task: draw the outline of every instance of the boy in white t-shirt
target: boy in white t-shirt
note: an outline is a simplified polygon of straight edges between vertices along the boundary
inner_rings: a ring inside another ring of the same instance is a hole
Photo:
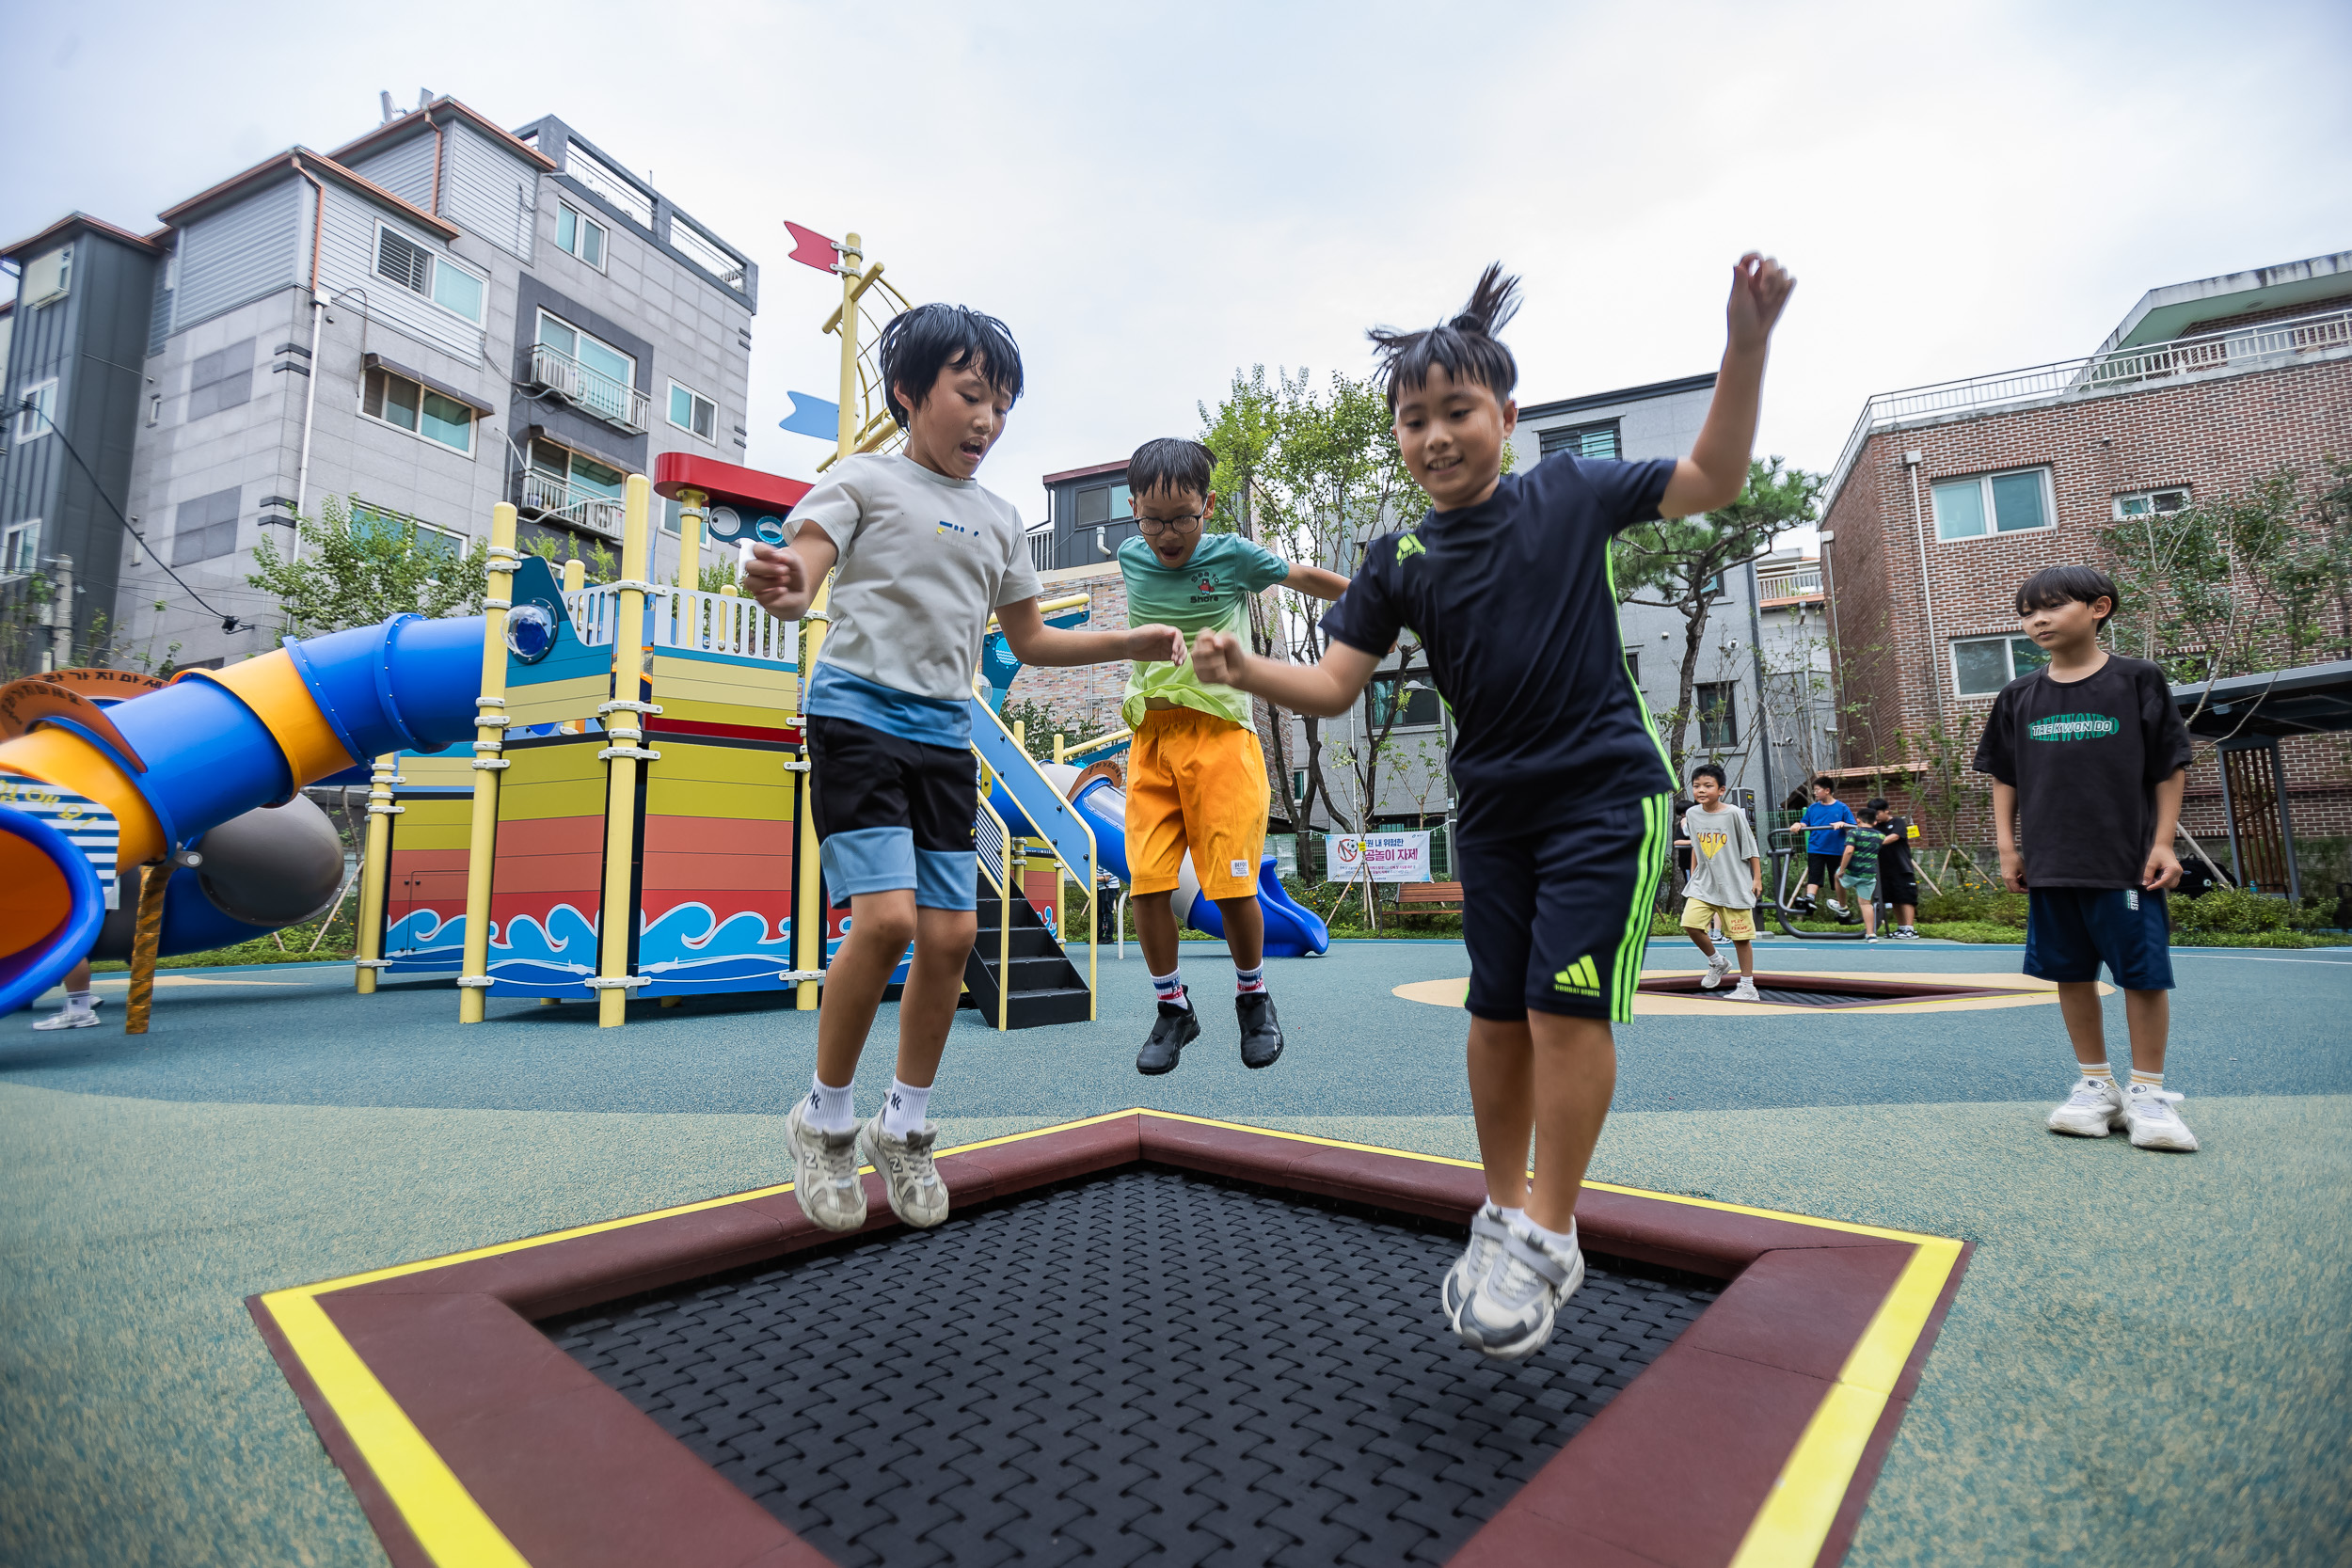
[[[1681,832],[1691,844],[1692,866],[1680,925],[1709,963],[1700,984],[1706,990],[1717,990],[1733,966],[1731,958],[1722,953],[1708,936],[1709,924],[1717,925],[1736,948],[1741,976],[1732,994],[1734,1000],[1757,1001],[1753,958],[1753,909],[1760,896],[1761,861],[1754,832],[1745,813],[1723,800],[1726,774],[1720,765],[1707,762],[1693,769],[1689,783],[1694,804],[1684,816]]]
[[[1037,604],[1040,588],[1017,510],[973,479],[1024,387],[1019,350],[1001,322],[963,308],[931,303],[896,317],[881,335],[880,358],[889,411],[908,435],[903,452],[850,456],[792,510],[790,547],[755,546],[745,574],[751,594],[778,619],[799,620],[828,572],[839,568],[829,608],[833,629],[809,677],[803,704],[816,826],[829,895],[852,908],[848,934],[825,974],[814,1084],[787,1119],[800,1205],[821,1227],[848,1232],[865,1225],[867,1205],[856,1174],[861,1157],[882,1173],[892,1208],[910,1226],[935,1226],[947,1215],[948,1195],[934,1167],[927,1105],[976,934],[976,766],[968,745],[973,677],[992,610],[1013,653],[1027,665],[1057,666],[1184,657],[1184,638],[1165,625],[1097,632],[1047,628]],[[882,1112],[861,1125],[852,1113],[853,1076],[882,993],[911,939],[914,947],[900,1002],[898,1069]]]

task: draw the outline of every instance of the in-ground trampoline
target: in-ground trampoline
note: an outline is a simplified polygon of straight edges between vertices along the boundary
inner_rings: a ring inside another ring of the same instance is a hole
[[[1843,1551],[1966,1258],[1958,1242],[1590,1184],[1578,1214],[1591,1270],[1549,1349],[1518,1367],[1488,1362],[1452,1339],[1434,1299],[1484,1182],[1472,1165],[1154,1113],[1131,1111],[944,1154],[958,1212],[933,1232],[899,1228],[867,1176],[874,1222],[856,1238],[819,1231],[779,1187],[252,1298],[252,1313],[395,1562],[771,1564],[1833,1562]]]

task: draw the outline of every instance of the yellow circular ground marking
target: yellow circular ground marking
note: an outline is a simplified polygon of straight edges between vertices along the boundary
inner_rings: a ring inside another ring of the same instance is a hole
[[[2057,1001],[2056,984],[2011,972],[1974,973],[1848,972],[1809,970],[1801,972],[1817,978],[1911,982],[1975,988],[1998,988],[2008,994],[1891,1001],[1882,1004],[1828,1008],[1764,1002],[1736,1005],[1694,996],[1636,992],[1635,1016],[1804,1015],[1813,1017],[1974,1011],[2046,1005]],[[1461,1007],[1467,996],[1468,977],[1412,982],[1392,988],[1392,994],[1404,1000],[1452,1008]],[[1684,968],[1645,968],[1644,979],[1703,974],[1703,965]],[[2115,989],[2102,981],[2099,995],[2112,995]],[[1764,971],[1766,974],[1799,971]]]

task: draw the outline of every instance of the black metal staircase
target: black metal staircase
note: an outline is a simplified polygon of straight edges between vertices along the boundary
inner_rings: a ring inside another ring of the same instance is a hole
[[[1088,1021],[1091,1003],[1084,976],[1068,958],[1056,936],[1025,898],[1016,893],[1005,905],[983,873],[978,884],[977,939],[965,965],[966,1004],[976,1006],[993,1027],[1002,1016],[1004,1027],[1014,1029]],[[999,920],[1009,907],[1011,922],[1009,939]],[[1009,946],[1009,961],[1002,958]]]

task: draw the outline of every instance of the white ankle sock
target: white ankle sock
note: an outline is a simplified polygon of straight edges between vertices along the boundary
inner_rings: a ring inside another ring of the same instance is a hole
[[[1519,1221],[1532,1235],[1549,1249],[1557,1251],[1569,1249],[1575,1243],[1575,1229],[1573,1220],[1567,1232],[1556,1232],[1549,1230],[1523,1217]]]
[[[68,992],[66,998],[66,1010],[72,1012],[87,1012],[92,1009],[92,992],[88,990]]]
[[[1263,978],[1264,967],[1263,961],[1254,969],[1245,970],[1235,966],[1236,994],[1263,993],[1266,989]]]
[[[821,1132],[837,1132],[850,1131],[855,1124],[853,1106],[853,1085],[836,1087],[826,1085],[813,1075],[806,1120]]]
[[[1502,1208],[1496,1205],[1496,1212],[1506,1225],[1518,1225],[1526,1223],[1524,1208]]]
[[[2131,1074],[2130,1086],[2136,1090],[2158,1090],[2163,1087],[2163,1071],[2148,1072],[2134,1069]]]
[[[2112,1085],[2114,1081],[2111,1067],[2106,1062],[2094,1064],[2083,1064],[2078,1061],[2077,1066],[2082,1076],[2096,1083]]]
[[[1189,1008],[1189,998],[1183,986],[1180,968],[1165,975],[1152,975],[1152,980],[1158,1002]]]
[[[894,1079],[882,1112],[882,1131],[894,1136],[903,1137],[923,1128],[931,1088],[928,1086],[917,1087]]]

